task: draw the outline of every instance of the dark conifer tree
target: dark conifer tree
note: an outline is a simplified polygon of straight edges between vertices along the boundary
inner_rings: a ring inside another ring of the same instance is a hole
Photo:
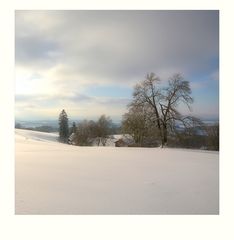
[[[69,135],[69,133],[68,118],[67,114],[64,109],[63,109],[59,116],[59,140],[62,142],[67,142]]]

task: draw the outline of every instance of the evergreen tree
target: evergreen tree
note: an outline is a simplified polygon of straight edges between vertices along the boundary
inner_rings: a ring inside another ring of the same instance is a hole
[[[68,139],[69,135],[68,118],[67,114],[64,109],[63,109],[59,116],[59,140],[62,142],[66,142]]]

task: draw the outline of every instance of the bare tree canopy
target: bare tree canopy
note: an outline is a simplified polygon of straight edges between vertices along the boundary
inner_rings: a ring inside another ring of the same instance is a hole
[[[193,99],[191,95],[191,90],[189,81],[184,79],[181,74],[175,74],[170,78],[166,87],[160,85],[161,81],[160,78],[153,73],[151,73],[146,75],[146,78],[135,86],[133,94],[133,100],[128,107],[130,116],[134,108],[142,108],[144,111],[144,117],[153,124],[157,127],[161,141],[162,147],[167,144],[168,128],[172,131],[175,127],[176,122],[181,122],[184,126],[186,128],[193,125],[196,121],[196,124],[200,124],[200,120],[195,118],[191,116],[183,116],[178,110],[179,105],[183,104],[187,106],[189,111],[191,110],[191,104],[193,103]],[[126,121],[126,116],[130,119],[128,115],[125,115],[124,117]]]
[[[100,145],[100,142],[104,147],[105,145],[109,135],[111,135],[113,125],[110,117],[103,115],[101,115],[99,119],[96,122],[91,120],[90,121],[86,120],[81,121],[83,122],[78,123],[78,125],[76,128],[75,134],[75,138],[74,140],[76,145],[85,146],[91,145],[94,139],[98,139],[98,145]]]

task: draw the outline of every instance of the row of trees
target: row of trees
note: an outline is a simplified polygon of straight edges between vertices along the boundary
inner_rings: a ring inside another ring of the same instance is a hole
[[[102,115],[97,121],[89,120],[91,121],[85,120],[84,120],[77,125],[76,130],[74,133],[74,137],[73,142],[77,145],[83,146],[87,146],[91,145],[94,140],[96,140],[98,147],[101,143],[101,145],[105,146],[109,135],[112,133],[113,126],[112,121],[108,116]]]
[[[94,140],[96,140],[98,145],[103,144],[101,145],[105,146],[109,135],[113,133],[114,129],[114,126],[110,117],[104,116],[106,115],[101,115],[99,119],[97,121],[89,120],[84,120],[80,122],[76,125],[74,121],[73,124],[71,128],[69,129],[68,121],[68,117],[64,109],[62,111],[59,116],[59,140],[62,142],[68,142],[68,140],[72,141],[74,145],[86,146],[91,145]],[[73,139],[69,139],[69,137],[71,138]]]

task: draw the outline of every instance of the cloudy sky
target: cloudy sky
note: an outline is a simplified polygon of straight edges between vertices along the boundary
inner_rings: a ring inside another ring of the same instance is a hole
[[[146,73],[155,72],[164,82],[174,73],[181,73],[191,84],[194,101],[192,114],[205,119],[218,118],[219,104],[219,26],[218,11],[81,11],[16,11],[15,19],[16,23],[15,36],[16,66],[15,70],[16,82],[16,119],[23,120],[48,120],[57,119],[60,112],[64,107],[71,119],[95,119],[102,114],[108,115],[115,121],[119,121],[126,110],[126,105],[130,102],[134,85],[145,77]]]

